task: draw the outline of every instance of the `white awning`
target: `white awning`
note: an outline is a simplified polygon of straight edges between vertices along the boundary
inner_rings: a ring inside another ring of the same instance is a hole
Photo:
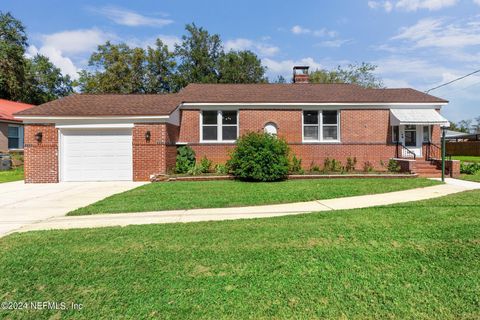
[[[449,121],[442,116],[434,109],[390,109],[390,121],[392,126],[401,125],[439,125],[443,127],[449,127],[450,125]]]

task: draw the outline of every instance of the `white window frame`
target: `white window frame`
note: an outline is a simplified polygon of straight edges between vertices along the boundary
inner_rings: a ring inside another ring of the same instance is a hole
[[[24,148],[24,133],[23,126],[20,125],[8,124],[7,132],[7,145],[8,143],[8,139],[11,138],[18,138],[18,148],[9,148],[9,150],[23,150]],[[9,130],[8,130],[10,127],[14,127],[18,128],[18,135],[19,136],[15,137],[9,135]]]
[[[302,143],[308,144],[309,143],[326,143],[324,144],[333,143],[337,143],[337,144],[341,142],[341,125],[340,127],[341,115],[340,117],[341,111],[338,109],[324,109],[320,110],[316,109],[302,109],[302,128],[301,126],[302,133]],[[304,111],[314,111],[318,112],[318,140],[305,140],[304,134],[304,130],[305,126],[316,126],[312,124],[305,125],[304,120]],[[324,126],[328,127],[332,127],[337,126],[337,140],[324,140],[323,135],[323,126],[324,128],[323,119],[323,111],[337,111],[337,125],[328,124]]]
[[[199,139],[200,143],[220,143],[224,144],[226,143],[231,144],[236,143],[239,136],[239,113],[238,109],[230,110],[217,110],[205,109],[200,111],[200,135]],[[217,111],[217,125],[204,125],[207,126],[217,126],[217,140],[203,140],[203,111]],[[222,131],[223,126],[228,126],[232,127],[236,125],[237,129],[236,131],[237,139],[233,140],[223,140],[223,129]],[[223,124],[223,111],[228,111],[228,112],[232,111],[236,112],[236,124]]]

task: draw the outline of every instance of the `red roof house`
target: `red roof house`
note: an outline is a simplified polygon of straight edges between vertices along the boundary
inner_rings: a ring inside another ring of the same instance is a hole
[[[13,114],[34,107],[33,105],[11,101],[3,99],[0,99],[0,152],[5,152],[9,150],[16,150],[23,149],[23,124],[21,120],[14,117]]]

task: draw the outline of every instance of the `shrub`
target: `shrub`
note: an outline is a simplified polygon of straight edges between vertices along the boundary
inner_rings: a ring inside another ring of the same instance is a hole
[[[323,172],[325,172],[325,173],[330,171],[331,163],[331,161],[328,157],[324,159],[323,168]]]
[[[312,172],[317,172],[317,173],[321,171],[320,166],[315,164],[313,161],[312,161],[310,165],[309,171]]]
[[[342,171],[342,165],[341,161],[335,159],[325,158],[323,172],[338,172]]]
[[[370,161],[366,161],[363,166],[363,171],[366,172],[372,172],[373,170],[373,166],[371,162]]]
[[[345,167],[345,171],[348,172],[355,171],[356,163],[357,165],[357,159],[355,156],[353,159],[349,157],[348,156],[347,161]]]
[[[204,174],[204,167],[200,164],[196,164],[188,170],[187,174],[194,176],[197,176],[202,174],[203,172]]]
[[[290,172],[294,173],[303,174],[304,172],[304,171],[301,164],[302,164],[302,162],[301,158],[297,158],[294,154],[291,161]]]
[[[334,172],[338,172],[342,171],[342,165],[341,161],[334,159],[332,159],[330,169],[330,171]]]
[[[226,163],[233,175],[241,179],[255,181],[275,181],[285,179],[289,170],[289,149],[287,143],[282,139],[266,133],[259,133],[251,132],[244,135],[238,139],[236,147],[231,154],[231,159]]]
[[[387,168],[389,172],[399,172],[401,168],[397,161],[393,160],[395,159],[390,159],[388,163],[388,164]]]
[[[200,166],[202,170],[202,173],[207,173],[211,172],[212,162],[211,160],[207,159],[207,157],[205,156],[201,159],[200,164]]]
[[[177,173],[188,173],[189,170],[194,167],[196,162],[195,157],[195,153],[191,147],[187,146],[182,146],[177,149],[177,153],[175,171]]]
[[[217,164],[215,167],[215,173],[220,175],[224,175],[228,174],[228,169],[226,165],[221,164]]]
[[[480,172],[480,163],[461,163],[460,168],[460,172],[463,174],[472,174],[470,175],[476,174],[479,170]]]

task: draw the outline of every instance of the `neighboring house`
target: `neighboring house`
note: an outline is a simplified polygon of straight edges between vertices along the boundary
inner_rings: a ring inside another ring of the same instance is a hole
[[[22,151],[24,142],[24,135],[23,124],[21,120],[14,118],[13,114],[20,111],[28,109],[34,107],[33,105],[16,102],[2,99],[0,99],[0,152],[17,151]]]
[[[190,145],[195,151],[198,159],[205,156],[215,163],[225,163],[238,137],[249,131],[265,131],[286,139],[293,154],[302,159],[303,167],[308,168],[313,164],[322,166],[325,158],[336,159],[345,163],[347,157],[356,157],[359,170],[366,164],[382,170],[391,158],[414,158],[418,161],[431,157],[440,143],[440,126],[447,126],[449,122],[438,113],[448,101],[411,89],[369,89],[349,84],[308,84],[303,71],[293,84],[191,84],[177,94],[157,95],[76,94],[20,112],[16,116],[25,122],[25,182],[91,181],[106,180],[148,180],[151,175],[166,173],[175,166],[176,150],[179,145]]]

